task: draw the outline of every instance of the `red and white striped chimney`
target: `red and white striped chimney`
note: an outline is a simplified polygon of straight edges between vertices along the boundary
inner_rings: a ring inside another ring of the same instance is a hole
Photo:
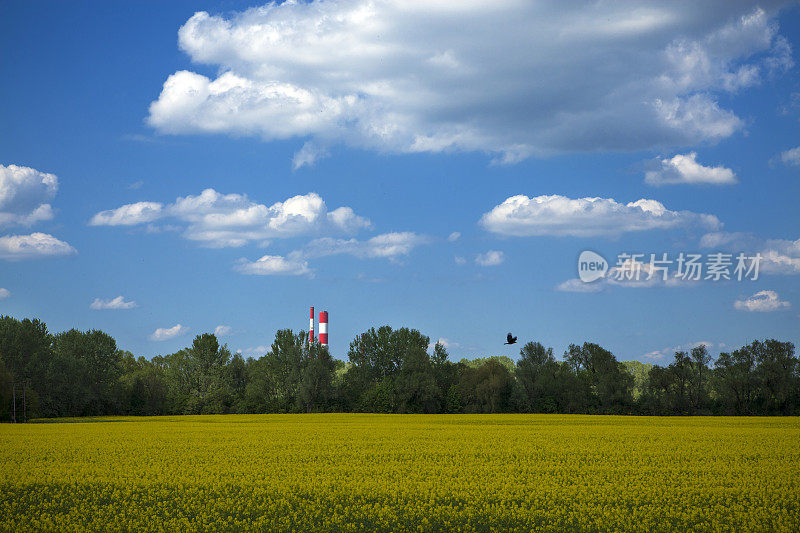
[[[314,342],[314,317],[315,319],[314,310],[314,306],[310,307],[310,311],[309,336],[309,342],[310,344]]]
[[[321,345],[327,347],[328,345],[328,311],[321,311],[319,314],[319,341]]]

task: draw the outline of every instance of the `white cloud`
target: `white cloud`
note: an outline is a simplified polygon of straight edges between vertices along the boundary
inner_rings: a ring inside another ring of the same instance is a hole
[[[586,198],[572,199],[558,195],[546,195],[530,198],[523,195],[511,196],[482,217],[479,224],[492,233],[510,236],[541,236],[545,235],[586,237],[593,236],[617,236],[625,232],[629,232],[692,226],[699,226],[713,230],[722,226],[716,216],[685,211],[672,211],[656,200],[644,199],[624,204],[610,198]]]
[[[760,253],[762,257],[759,267],[759,272],[769,274],[800,274],[800,238],[796,240],[776,239],[765,239],[757,238],[753,234],[740,232],[713,232],[701,236],[700,247],[739,253],[745,253],[748,257]]]
[[[432,350],[437,343],[442,345],[446,349],[460,348],[461,344],[457,342],[450,340],[446,338],[439,338],[434,342],[430,342],[427,349]]]
[[[784,151],[780,154],[780,158],[783,163],[787,165],[796,166],[800,166],[800,146]]]
[[[247,274],[272,275],[313,275],[313,271],[308,267],[308,259],[344,254],[351,255],[362,259],[371,258],[383,258],[394,260],[402,256],[408,255],[414,248],[429,242],[428,237],[409,232],[379,234],[367,240],[347,239],[336,239],[328,237],[317,238],[308,243],[302,250],[296,250],[290,253],[286,257],[278,255],[266,255],[254,262],[241,258],[235,268],[239,272]]]
[[[297,170],[305,166],[312,166],[320,159],[327,157],[329,153],[328,149],[314,142],[306,142],[293,156],[292,166],[293,170]]]
[[[154,221],[158,219],[162,216],[163,204],[155,202],[136,202],[138,203],[128,204],[115,209],[102,211],[94,215],[90,221],[90,225],[95,226],[121,226],[136,225]]]
[[[0,226],[9,226],[18,225],[29,226],[37,222],[53,219],[53,212],[49,203],[55,196],[58,189],[58,178],[53,174],[41,172],[32,168],[12,164],[7,166],[0,165]]]
[[[589,283],[584,282],[579,279],[575,278],[564,281],[556,286],[556,290],[564,292],[592,293],[601,291],[605,286],[601,280]]]
[[[0,288],[0,300],[2,300],[6,299],[10,297],[11,293],[8,289],[2,288]]]
[[[659,286],[668,287],[690,287],[700,282],[689,278],[685,279],[679,276],[674,264],[661,265],[657,262],[664,258],[656,255],[651,266],[649,258],[644,261],[634,258],[626,258],[621,263],[610,268],[605,277],[600,282],[608,285],[632,288],[647,288]],[[667,260],[670,260],[668,255]]]
[[[189,332],[189,328],[180,324],[176,324],[176,325],[170,328],[157,328],[154,332],[150,337],[150,340],[155,341],[162,341],[171,339],[180,336],[184,335]]]
[[[486,267],[489,266],[496,266],[501,264],[505,261],[505,256],[503,252],[494,250],[490,250],[483,254],[478,254],[475,258],[475,262],[477,265]]]
[[[0,237],[0,259],[13,260],[20,260],[69,255],[77,253],[75,249],[67,243],[60,240],[48,234],[40,233],[33,233],[28,235],[8,235]]]
[[[788,42],[777,34],[776,5],[762,3],[763,10],[747,2],[652,2],[635,6],[608,2],[542,4],[517,0],[442,2],[395,0],[344,0],[274,3],[225,17],[196,12],[179,31],[179,46],[193,61],[219,71],[215,79],[184,70],[169,75],[157,100],[151,104],[147,121],[162,134],[213,133],[259,136],[265,140],[308,138],[318,147],[341,142],[351,146],[393,152],[482,151],[492,153],[498,162],[514,162],[535,154],[643,149],[689,145],[726,138],[742,127],[743,121],[717,102],[717,96],[757,85],[766,73],[778,74],[792,66]],[[319,148],[302,148],[295,157],[295,168],[312,162],[320,155]]]
[[[165,205],[155,202],[141,202],[98,213],[91,220],[90,225],[132,225],[148,223],[165,218],[171,218],[183,222],[184,237],[207,247],[240,247],[252,242],[263,242],[272,238],[284,238],[310,234],[339,233],[352,234],[371,226],[370,221],[355,214],[351,207],[342,207],[329,211],[321,197],[314,192],[295,196],[269,206],[251,201],[245,194],[222,194],[209,187],[196,196],[189,195],[177,198],[174,203]]]
[[[108,299],[104,300],[97,298],[91,303],[90,308],[94,310],[106,310],[129,309],[137,307],[136,301],[127,301],[121,295],[112,299]]]
[[[800,274],[800,238],[794,241],[779,239],[770,239],[765,242],[765,247],[760,253],[762,254],[761,271],[770,274]]]
[[[712,232],[703,235],[700,240],[700,246],[704,248],[716,248],[726,246],[736,242],[740,242],[744,239],[749,238],[748,234],[739,232]]]
[[[462,256],[454,256],[454,262],[458,265],[462,265],[466,264],[467,260]]]
[[[762,290],[743,300],[737,300],[734,304],[734,309],[751,312],[769,312],[787,309],[791,307],[789,302],[781,300],[776,292],[771,290]]]
[[[233,330],[234,329],[230,326],[226,325],[219,325],[214,329],[214,334],[218,337],[226,336],[231,334]]]
[[[308,263],[298,252],[293,252],[286,257],[275,255],[265,255],[256,261],[252,262],[242,258],[235,268],[238,272],[245,274],[260,275],[309,275],[313,272],[308,268]]]
[[[448,236],[447,240],[450,242],[453,242],[457,241],[461,237],[461,233],[459,232],[453,232]]]
[[[679,154],[669,159],[660,160],[660,167],[656,170],[650,170],[645,173],[645,182],[651,185],[688,184],[709,184],[718,185],[733,184],[737,182],[737,178],[732,170],[721,166],[714,167],[704,166],[696,161],[696,152],[683,155]]]
[[[428,237],[410,232],[392,232],[378,235],[364,241],[360,241],[356,239],[348,239],[319,238],[310,242],[305,249],[305,254],[310,257],[320,257],[341,254],[347,254],[362,258],[395,258],[399,256],[408,255],[413,249],[431,241]]]
[[[715,347],[713,342],[702,341],[674,346],[652,351],[643,355],[645,358],[652,359],[663,359],[672,358],[676,352],[685,352],[689,353],[693,349],[700,346],[704,346],[709,350]],[[720,342],[719,347],[724,348],[724,344]]]
[[[651,265],[649,256],[643,261],[638,258],[625,258],[620,264],[616,264],[609,269],[605,276],[591,282],[584,282],[578,278],[570,279],[557,285],[554,289],[565,292],[595,293],[611,287],[636,288],[671,287],[688,287],[695,286],[700,281],[680,277],[675,269],[675,264],[662,264],[658,262],[664,258],[656,254]]]
[[[352,208],[348,207],[340,207],[327,213],[328,221],[336,228],[346,233],[355,233],[362,229],[367,229],[371,227],[371,222],[367,219],[359,216],[355,214]]]
[[[237,350],[237,353],[250,357],[259,357],[264,355],[270,351],[269,347],[262,345],[254,347],[249,347]]]

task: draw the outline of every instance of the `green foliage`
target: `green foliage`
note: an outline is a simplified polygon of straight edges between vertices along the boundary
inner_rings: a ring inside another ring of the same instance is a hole
[[[654,365],[650,363],[645,363],[635,360],[630,361],[623,361],[622,364],[628,372],[634,379],[632,393],[634,401],[638,401],[642,396],[646,387],[649,373]]]
[[[506,356],[488,356],[488,357],[469,359],[463,359],[459,362],[470,368],[477,369],[489,362],[493,361],[499,364],[505,368],[510,372],[514,372],[516,364],[512,359]]]
[[[632,389],[633,385],[633,378],[609,351],[593,343],[585,343],[581,346],[570,345],[565,355],[565,360],[588,391],[587,406],[589,413],[620,414],[631,412],[633,405]]]
[[[721,356],[713,363],[704,345],[676,353],[673,361],[665,367],[633,361],[619,363],[611,352],[594,343],[571,344],[561,360],[556,359],[552,349],[533,341],[520,349],[518,363],[503,355],[451,362],[445,347],[414,329],[384,326],[364,332],[350,343],[347,362],[334,359],[326,348],[309,340],[305,331],[279,330],[268,352],[261,357],[247,359],[233,353],[212,334],[198,335],[189,347],[148,360],[117,348],[115,340],[104,332],[71,330],[53,335],[40,320],[0,318],[0,418],[9,421],[13,402],[12,383],[16,384],[18,412],[23,385],[29,417],[176,414],[321,412],[325,411],[395,413],[501,413],[506,412],[644,414],[743,414],[783,415],[800,414],[800,366],[792,343],[773,340],[757,341]]]
[[[439,410],[441,392],[437,386],[433,371],[433,366],[430,358],[426,351],[419,346],[413,346],[405,356],[401,367],[395,380],[395,392],[399,412],[410,413],[433,413]]]
[[[334,394],[333,383],[336,365],[329,353],[328,348],[315,342],[304,344],[305,352],[304,359],[306,363],[303,369],[298,398],[299,406],[305,412],[325,411],[329,409]]]
[[[478,367],[465,367],[459,382],[459,391],[464,401],[464,411],[471,413],[496,413],[511,412],[513,408],[513,400],[515,384],[512,373],[496,359],[490,357],[485,363]]]

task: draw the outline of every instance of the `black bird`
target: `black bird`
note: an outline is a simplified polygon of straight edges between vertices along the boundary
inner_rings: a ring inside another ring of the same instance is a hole
[[[503,344],[506,345],[508,345],[515,344],[517,340],[517,337],[511,336],[513,335],[509,332],[507,336],[507,342]]]

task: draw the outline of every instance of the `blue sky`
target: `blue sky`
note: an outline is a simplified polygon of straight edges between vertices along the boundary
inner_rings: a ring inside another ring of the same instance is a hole
[[[800,46],[800,11],[795,4],[741,2],[645,4],[633,10],[595,4],[566,8],[509,1],[420,4],[353,0],[266,7],[242,2],[3,2],[0,10],[0,144],[0,313],[45,319],[52,331],[99,328],[115,336],[120,347],[148,357],[185,347],[195,334],[226,326],[222,341],[248,355],[259,355],[279,328],[306,329],[308,306],[329,310],[331,349],[341,359],[356,333],[383,324],[414,327],[448,344],[451,358],[518,354],[501,343],[507,330],[562,351],[572,342],[597,341],[621,358],[666,363],[676,348],[709,342],[712,354],[765,336],[800,342],[800,214],[800,134],[800,90],[796,51]],[[614,264],[619,253],[741,252],[764,254],[759,280],[616,284],[601,279],[590,288],[577,281],[577,255],[589,248]]]

